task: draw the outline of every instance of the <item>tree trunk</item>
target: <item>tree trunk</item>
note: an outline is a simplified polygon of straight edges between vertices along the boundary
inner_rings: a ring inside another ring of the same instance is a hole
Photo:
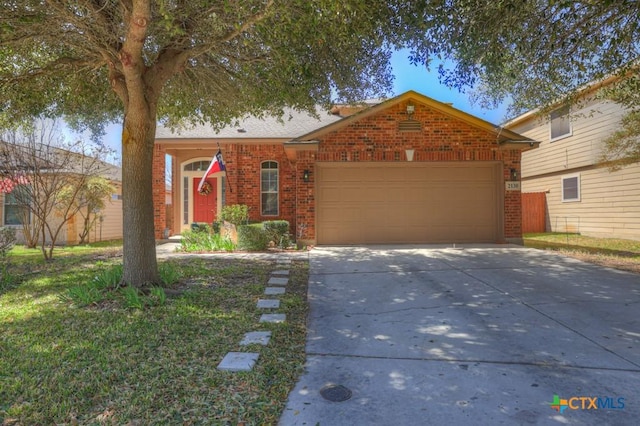
[[[154,229],[154,213],[152,179],[152,164],[155,133],[155,111],[148,111],[153,108],[147,104],[145,108],[137,108],[126,113],[124,122],[122,140],[123,227],[124,231],[123,254],[123,282],[139,288],[155,285],[160,283],[157,266]]]

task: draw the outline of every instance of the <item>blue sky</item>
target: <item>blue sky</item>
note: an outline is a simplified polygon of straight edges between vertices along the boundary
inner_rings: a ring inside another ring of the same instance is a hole
[[[495,124],[499,124],[505,121],[507,105],[502,105],[497,109],[492,110],[482,109],[477,105],[471,105],[468,94],[461,93],[456,89],[451,89],[438,82],[437,62],[434,64],[428,72],[424,66],[419,67],[411,64],[408,58],[409,54],[408,50],[402,50],[394,53],[391,59],[391,64],[396,78],[394,82],[394,95],[398,95],[409,90],[413,90],[441,102],[450,103],[456,108]]]
[[[413,66],[408,59],[409,54],[407,50],[396,51],[392,56],[391,63],[395,77],[393,91],[393,97],[409,90],[413,90],[441,102],[450,103],[456,108],[495,124],[501,124],[505,119],[506,105],[494,110],[481,109],[478,105],[471,105],[468,94],[460,93],[455,89],[451,89],[439,83],[437,69],[437,64],[428,72],[424,66]],[[103,138],[104,143],[117,151],[117,158],[120,158],[121,136],[121,124],[112,124],[107,129],[107,133]]]

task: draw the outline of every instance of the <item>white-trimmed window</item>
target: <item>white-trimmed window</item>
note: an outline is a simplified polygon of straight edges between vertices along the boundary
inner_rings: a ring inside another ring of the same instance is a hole
[[[561,177],[562,193],[562,202],[575,202],[581,200],[580,185],[580,174],[575,174]]]
[[[4,205],[3,211],[4,215],[3,220],[3,224],[9,226],[22,225],[25,218],[30,222],[30,214],[25,206],[20,203],[16,197],[17,192],[21,190],[20,187],[15,187],[11,193],[4,193]]]
[[[555,110],[550,113],[550,141],[558,140],[572,135],[572,130],[570,118],[569,114],[570,110],[569,106],[566,106]]]
[[[278,209],[279,203],[279,188],[278,163],[274,161],[265,161],[261,163],[261,214],[264,216],[277,216],[279,213]]]

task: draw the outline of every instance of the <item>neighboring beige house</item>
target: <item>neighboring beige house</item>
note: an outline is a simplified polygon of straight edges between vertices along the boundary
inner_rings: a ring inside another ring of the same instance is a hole
[[[522,191],[524,200],[526,193],[546,193],[546,232],[576,232],[587,236],[640,239],[640,163],[636,163],[613,172],[598,164],[604,140],[617,130],[626,111],[620,105],[607,101],[595,99],[592,92],[584,92],[582,104],[571,109],[560,108],[543,117],[535,111],[524,114],[505,124],[506,128],[540,142],[539,149],[524,152],[522,156]],[[527,214],[523,209],[523,217]]]
[[[104,177],[109,179],[114,188],[113,193],[106,199],[105,206],[98,214],[98,220],[88,236],[88,241],[92,242],[119,239],[123,237],[121,169],[113,165],[105,164]],[[15,202],[10,193],[4,193],[0,190],[0,226],[16,227],[18,242],[24,244],[24,237],[22,233],[22,227],[15,210],[20,208]],[[55,244],[68,245],[78,244],[83,224],[83,217],[79,214],[75,214],[63,227]],[[56,219],[55,214],[50,223],[55,223]]]

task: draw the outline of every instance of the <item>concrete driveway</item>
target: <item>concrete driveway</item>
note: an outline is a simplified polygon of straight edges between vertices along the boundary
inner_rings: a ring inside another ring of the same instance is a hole
[[[491,245],[455,248],[429,246],[319,247],[310,252],[309,298],[311,309],[308,325],[306,370],[291,393],[280,425],[464,425],[532,424],[566,425],[589,424],[633,425],[640,419],[640,275],[603,268],[549,253],[520,247]],[[351,398],[340,403],[325,399],[320,392],[331,399]],[[552,408],[555,394],[557,409]]]

